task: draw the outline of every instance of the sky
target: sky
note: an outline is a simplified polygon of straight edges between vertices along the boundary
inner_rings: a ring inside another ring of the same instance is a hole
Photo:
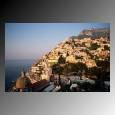
[[[98,28],[109,28],[109,23],[6,23],[5,26],[5,59],[8,60],[14,60],[33,59],[38,59],[42,56],[47,53],[52,49],[59,43],[67,38],[71,36],[77,36],[81,31],[85,29]]]

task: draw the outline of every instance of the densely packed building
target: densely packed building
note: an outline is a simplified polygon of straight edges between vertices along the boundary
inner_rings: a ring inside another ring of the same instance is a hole
[[[50,81],[50,76],[52,76],[52,66],[55,64],[57,64],[60,57],[61,56],[65,59],[65,63],[71,63],[75,64],[80,62],[81,63],[85,64],[87,67],[88,68],[97,67],[96,61],[99,60],[109,60],[110,63],[110,41],[109,36],[99,36],[95,38],[92,33],[95,30],[84,30],[86,31],[82,31],[79,36],[74,36],[70,37],[64,41],[63,41],[60,43],[53,49],[34,64],[31,67],[28,71],[27,73],[26,71],[26,75],[30,80],[32,84],[33,84],[40,81],[46,79],[44,80]],[[82,36],[84,37],[82,38],[78,38]],[[56,76],[57,76],[57,74],[53,75]],[[83,78],[84,74],[82,77]]]

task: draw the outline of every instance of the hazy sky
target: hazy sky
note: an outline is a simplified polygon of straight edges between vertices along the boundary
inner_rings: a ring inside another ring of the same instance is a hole
[[[6,23],[5,26],[5,59],[37,59],[41,57],[41,56],[49,51],[55,47],[58,43],[62,41],[66,38],[77,35],[84,29],[98,28],[102,28],[109,27],[109,24],[107,23]]]

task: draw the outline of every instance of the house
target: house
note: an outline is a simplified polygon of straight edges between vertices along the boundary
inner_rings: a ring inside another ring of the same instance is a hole
[[[94,67],[97,66],[95,60],[89,59],[87,60],[86,60],[85,64],[86,64],[88,68]]]
[[[77,62],[75,56],[71,55],[67,57],[66,58],[66,62],[75,63]]]

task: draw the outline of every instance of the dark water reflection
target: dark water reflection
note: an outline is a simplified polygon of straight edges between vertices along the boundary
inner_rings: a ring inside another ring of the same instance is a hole
[[[23,68],[26,72],[28,70],[31,65],[36,61],[33,60],[6,60],[5,63],[5,89],[6,91],[12,81],[14,81],[19,77],[20,73],[22,70]]]

